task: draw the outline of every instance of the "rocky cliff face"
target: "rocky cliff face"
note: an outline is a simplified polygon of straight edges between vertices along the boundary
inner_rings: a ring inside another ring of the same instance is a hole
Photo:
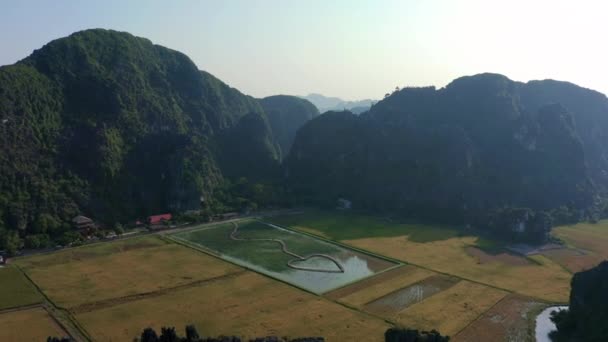
[[[392,94],[359,117],[345,113],[324,114],[305,125],[298,134],[287,164],[293,188],[309,197],[331,202],[340,197],[352,198],[354,206],[373,209],[395,210],[404,214],[456,220],[478,213],[505,206],[532,208],[536,210],[546,210],[564,205],[580,209],[591,207],[597,193],[595,183],[604,181],[594,175],[603,173],[602,160],[595,160],[605,152],[600,135],[594,140],[583,139],[587,132],[586,124],[578,122],[580,118],[597,117],[594,122],[608,132],[608,125],[602,126],[603,117],[608,117],[608,109],[602,111],[608,100],[590,91],[578,88],[561,96],[577,97],[584,93],[595,101],[589,109],[578,102],[560,103],[557,92],[546,91],[543,96],[536,95],[544,87],[539,83],[520,84],[500,75],[484,74],[457,79],[443,89],[427,88],[407,88]]]

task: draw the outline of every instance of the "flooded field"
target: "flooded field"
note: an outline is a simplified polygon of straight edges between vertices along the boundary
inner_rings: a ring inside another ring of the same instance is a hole
[[[535,337],[537,342],[552,342],[551,338],[549,337],[549,333],[556,330],[556,326],[550,319],[552,311],[559,311],[563,310],[568,309],[568,306],[553,306],[545,309],[537,316],[536,321]]]
[[[412,305],[420,302],[427,298],[456,284],[459,279],[439,275],[430,277],[410,286],[398,290],[367,304],[365,307],[366,310],[380,314],[395,313],[405,309]]]
[[[389,261],[368,255],[280,227],[256,221],[249,221],[237,225],[227,224],[174,234],[172,237],[201,247],[218,254],[225,259],[316,293],[323,293],[397,265]]]

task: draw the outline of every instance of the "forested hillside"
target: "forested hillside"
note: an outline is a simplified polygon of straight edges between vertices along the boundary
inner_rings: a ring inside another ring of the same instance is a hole
[[[602,94],[564,82],[540,81],[525,84],[514,82],[501,75],[483,74],[457,79],[444,88],[408,88],[395,92],[372,107],[369,112],[356,116],[348,112],[332,112],[312,120],[300,130],[287,163],[290,184],[299,198],[315,203],[334,205],[336,199],[342,197],[352,200],[355,207],[451,222],[474,223],[507,231],[521,222],[527,223],[541,236],[550,224],[550,218],[564,222],[596,217],[602,210],[601,198],[605,195],[607,168],[608,99]]]
[[[527,239],[542,240],[551,224],[599,218],[604,213],[608,183],[608,100],[605,95],[569,83],[553,81],[514,82],[501,75],[487,74],[459,78],[444,88],[406,88],[391,94],[359,116],[346,112],[329,112],[321,115],[311,102],[292,96],[273,96],[258,100],[240,93],[198,67],[185,55],[126,33],[98,29],[79,32],[49,43],[14,65],[0,67],[0,250],[14,246],[41,247],[55,241],[69,241],[73,233],[69,220],[81,213],[109,226],[161,212],[177,213],[200,208],[202,198],[207,208],[218,212],[290,203],[335,206],[337,198],[350,199],[355,208],[454,223],[471,224],[512,237],[514,231]]]
[[[153,44],[148,40],[120,32],[97,29],[84,31],[51,42],[16,64],[0,68],[0,248],[17,238],[35,234],[43,240],[56,239],[69,232],[69,221],[77,214],[89,215],[102,222],[110,224],[160,212],[199,209],[201,196],[209,201],[214,200],[214,189],[230,180],[245,177],[250,181],[264,181],[279,173],[279,153],[265,114],[258,101],[228,86],[210,74],[203,72],[184,54]]]

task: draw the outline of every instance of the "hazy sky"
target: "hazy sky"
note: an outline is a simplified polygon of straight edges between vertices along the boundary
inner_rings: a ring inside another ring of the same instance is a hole
[[[570,81],[608,94],[608,5],[607,1],[512,0],[446,1],[364,0],[233,0],[202,1],[56,0],[51,1],[1,0],[0,5],[0,65],[14,63],[49,41],[82,29],[102,27],[130,32],[189,55],[199,68],[210,72],[229,84],[248,94],[259,97],[280,93],[302,95],[315,92],[347,99],[378,98],[396,86],[445,85],[456,77],[484,72],[502,73],[515,80],[523,81],[550,78]]]

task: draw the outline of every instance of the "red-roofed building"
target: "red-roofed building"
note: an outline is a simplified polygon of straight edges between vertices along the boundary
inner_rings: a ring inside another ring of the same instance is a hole
[[[156,224],[160,224],[163,223],[172,219],[172,215],[169,213],[165,214],[149,216],[148,219],[148,224],[152,225]]]

